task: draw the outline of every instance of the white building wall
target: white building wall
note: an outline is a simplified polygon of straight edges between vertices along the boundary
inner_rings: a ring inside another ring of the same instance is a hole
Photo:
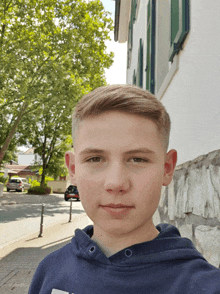
[[[39,155],[38,154],[34,155],[36,154],[19,154],[18,157],[18,164],[21,165],[34,165],[35,161],[37,161],[35,162],[39,162],[41,159]],[[36,156],[36,160],[35,160],[35,156]]]
[[[190,0],[190,31],[184,44],[184,48],[174,60],[178,63],[177,70],[164,93],[158,93],[161,82],[160,78],[164,75],[160,71],[156,69],[156,92],[169,113],[171,118],[172,123],[170,143],[170,148],[175,148],[178,152],[178,164],[185,162],[198,156],[220,148],[220,40],[219,36],[220,26],[220,1],[212,1],[212,6],[208,0]],[[133,45],[131,65],[127,72],[127,83],[132,84],[133,69],[137,70],[139,38],[142,38],[144,45],[144,63],[143,86],[145,89],[146,77],[146,31],[147,9],[148,0],[141,0],[136,21],[133,27]],[[164,61],[161,57],[163,53],[161,42],[158,46],[159,39],[156,35],[156,66]],[[157,7],[156,28],[160,20],[160,13],[166,13],[161,4],[159,8],[157,0]],[[162,28],[156,29],[158,35],[164,29],[164,23]]]
[[[212,6],[208,0],[191,0],[190,8],[191,12],[190,21],[191,25],[189,34],[183,50],[179,53],[179,68],[173,78],[165,93],[162,97],[162,102],[171,116],[172,126],[170,144],[170,148],[176,148],[179,153],[179,157],[178,164],[192,159],[198,156],[220,148],[220,40],[219,36],[220,26],[220,1],[212,1]]]

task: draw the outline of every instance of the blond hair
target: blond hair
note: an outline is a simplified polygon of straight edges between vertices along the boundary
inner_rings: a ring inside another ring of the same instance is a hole
[[[79,101],[74,110],[73,115],[73,141],[75,138],[75,133],[78,126],[81,121],[91,116],[96,116],[105,112],[110,111],[119,111],[124,113],[128,113],[144,117],[149,119],[153,121],[157,126],[159,133],[162,135],[164,148],[167,150],[169,142],[170,126],[170,121],[169,114],[167,113],[165,108],[159,100],[152,94],[150,92],[133,85],[110,85],[108,86],[103,86],[96,89],[87,94]]]

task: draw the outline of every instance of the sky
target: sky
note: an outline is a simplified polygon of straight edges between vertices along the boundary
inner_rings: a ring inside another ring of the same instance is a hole
[[[106,41],[107,50],[108,52],[112,51],[115,55],[113,64],[110,68],[105,71],[106,75],[106,79],[108,84],[125,84],[126,82],[127,52],[127,43],[119,43],[114,41],[114,32],[110,33],[111,41]],[[111,16],[114,22],[115,6],[115,1],[109,0],[101,0],[105,8],[105,10],[111,12],[112,14]]]

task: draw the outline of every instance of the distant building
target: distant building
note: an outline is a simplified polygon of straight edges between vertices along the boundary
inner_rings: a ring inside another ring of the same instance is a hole
[[[21,165],[35,165],[33,164],[41,162],[41,158],[38,154],[34,154],[34,148],[32,148],[34,147],[30,148],[26,151],[22,153],[20,153],[16,156],[18,156],[18,164]]]
[[[36,180],[39,176],[39,175],[38,171],[34,170],[36,171],[33,170],[32,166],[27,165],[9,164],[4,166],[4,171],[6,176],[9,176],[10,179],[13,176],[17,176],[25,178],[34,178],[32,177],[36,176]]]
[[[11,178],[12,176],[16,176],[28,178],[32,178],[34,177],[39,180],[39,171],[33,168],[34,164],[40,162],[41,164],[41,159],[39,155],[38,154],[34,154],[34,148],[29,148],[27,151],[18,153],[17,155],[18,159],[18,163],[12,160],[7,164],[5,164],[2,168],[2,172],[4,172],[5,176]]]

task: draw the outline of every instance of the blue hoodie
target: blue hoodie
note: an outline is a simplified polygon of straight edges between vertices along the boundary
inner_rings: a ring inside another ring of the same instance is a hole
[[[209,264],[195,248],[189,239],[181,237],[179,231],[174,226],[166,224],[161,224],[156,227],[160,233],[154,240],[134,245],[124,249],[107,258],[91,237],[93,233],[93,226],[88,226],[83,230],[77,229],[71,242],[62,248],[50,254],[40,263],[36,272],[29,290],[29,294],[140,294],[198,294],[220,294],[220,270]]]

